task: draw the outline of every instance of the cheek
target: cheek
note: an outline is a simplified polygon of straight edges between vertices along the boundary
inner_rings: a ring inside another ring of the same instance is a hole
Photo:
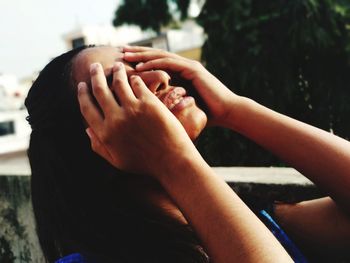
[[[175,114],[175,115],[181,123],[185,129],[187,133],[192,140],[196,139],[205,127],[207,123],[207,117],[205,113],[200,109],[196,106],[195,105],[193,106],[185,109]]]

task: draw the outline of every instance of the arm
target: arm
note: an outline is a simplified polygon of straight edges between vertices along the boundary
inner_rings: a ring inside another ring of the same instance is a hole
[[[327,255],[331,254],[335,256],[348,255],[349,253],[350,227],[350,218],[328,197],[292,204],[279,204],[275,205],[274,212],[275,217],[281,225],[295,241],[302,245],[302,247],[316,255]]]
[[[171,113],[147,88],[139,77],[130,78],[131,88],[128,82],[122,64],[116,64],[114,69],[112,92],[107,85],[101,67],[95,65],[91,71],[92,89],[98,103],[103,113],[103,117],[98,111],[84,83],[80,83],[78,96],[82,112],[90,127],[93,132],[92,143],[95,151],[106,157],[116,167],[136,172],[143,172],[156,178],[174,200],[201,240],[214,262],[291,262],[290,258],[283,248],[267,229],[222,179],[218,178],[206,163],[196,149],[178,120]],[[113,91],[118,97],[119,105],[113,98]],[[141,137],[139,130],[143,131]]]
[[[335,201],[345,209],[350,212],[350,193],[349,189],[350,185],[350,143],[343,139],[332,134],[293,119],[266,108],[251,100],[245,98],[241,98],[239,104],[232,110],[227,122],[227,126],[253,140],[278,156],[300,171],[303,174],[329,193]]]
[[[273,111],[247,98],[237,96],[206,70],[203,66],[198,63],[167,52],[148,48],[136,47],[124,47],[124,59],[128,61],[144,61],[135,68],[141,70],[161,69],[178,72],[183,77],[190,80],[208,107],[212,123],[229,128],[240,133],[266,148],[287,162],[329,193],[343,208],[350,212],[350,168],[350,142],[340,138],[334,135],[288,117]]]
[[[197,152],[189,158],[180,159],[176,168],[171,171],[164,171],[164,175],[159,177],[162,185],[165,189],[175,201],[207,249],[210,256],[214,262],[290,262],[291,260],[279,243],[243,202],[221,178],[217,176],[209,166],[208,166]]]

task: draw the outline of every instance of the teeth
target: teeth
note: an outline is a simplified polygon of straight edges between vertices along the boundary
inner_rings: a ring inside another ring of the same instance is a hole
[[[183,97],[186,93],[186,91],[182,88],[178,88],[178,87],[174,89],[173,89],[163,101],[163,102],[170,110],[183,99]]]
[[[173,91],[170,95],[169,97],[172,99],[176,99],[180,94],[179,94],[175,91]]]
[[[177,99],[174,101],[172,103],[169,107],[170,110],[176,106],[174,105],[176,105],[184,99],[182,98],[178,98],[180,99]]]

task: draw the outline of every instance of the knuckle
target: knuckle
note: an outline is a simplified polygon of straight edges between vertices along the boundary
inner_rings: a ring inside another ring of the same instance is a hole
[[[85,104],[81,104],[80,107],[80,109],[83,115],[87,115],[89,111],[89,107]]]
[[[135,87],[139,87],[141,84],[141,78],[139,76],[135,75],[133,77],[132,75],[131,81],[133,86]]]
[[[168,55],[169,54],[165,51],[160,49],[157,49],[154,51],[155,55],[156,53],[158,57],[167,57]]]
[[[133,85],[134,88],[140,89],[142,87],[140,82],[139,81],[135,81]]]
[[[128,119],[130,120],[131,118],[131,120],[137,118],[137,117],[141,112],[141,111],[138,105],[136,104],[137,105],[133,105],[133,107],[128,107],[127,110]]]
[[[116,87],[122,86],[124,82],[123,81],[121,78],[117,78],[113,80],[113,86],[118,86]]]
[[[170,78],[170,76],[165,71],[161,70],[156,70],[155,73],[160,81],[164,81],[164,82],[169,80]]]
[[[146,70],[150,70],[154,69],[154,62],[152,61],[148,61],[144,63],[144,66],[148,69]]]
[[[191,62],[193,70],[198,72],[200,71],[205,67],[198,61],[195,60],[191,61]]]
[[[144,53],[142,52],[136,52],[135,55],[136,55],[138,60],[143,61],[146,57]]]
[[[93,88],[94,93],[98,95],[102,95],[104,93],[104,89],[102,85],[100,84],[95,84]]]
[[[202,65],[199,61],[193,60],[191,62],[193,66],[197,68],[202,67]]]

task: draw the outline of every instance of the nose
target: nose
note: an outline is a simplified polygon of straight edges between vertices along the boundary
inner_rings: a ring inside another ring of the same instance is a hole
[[[164,71],[160,70],[154,70],[156,71],[151,71],[143,72],[139,73],[139,75],[145,83],[147,87],[151,90],[152,93],[156,94],[163,90],[167,90],[169,87],[170,76]]]

